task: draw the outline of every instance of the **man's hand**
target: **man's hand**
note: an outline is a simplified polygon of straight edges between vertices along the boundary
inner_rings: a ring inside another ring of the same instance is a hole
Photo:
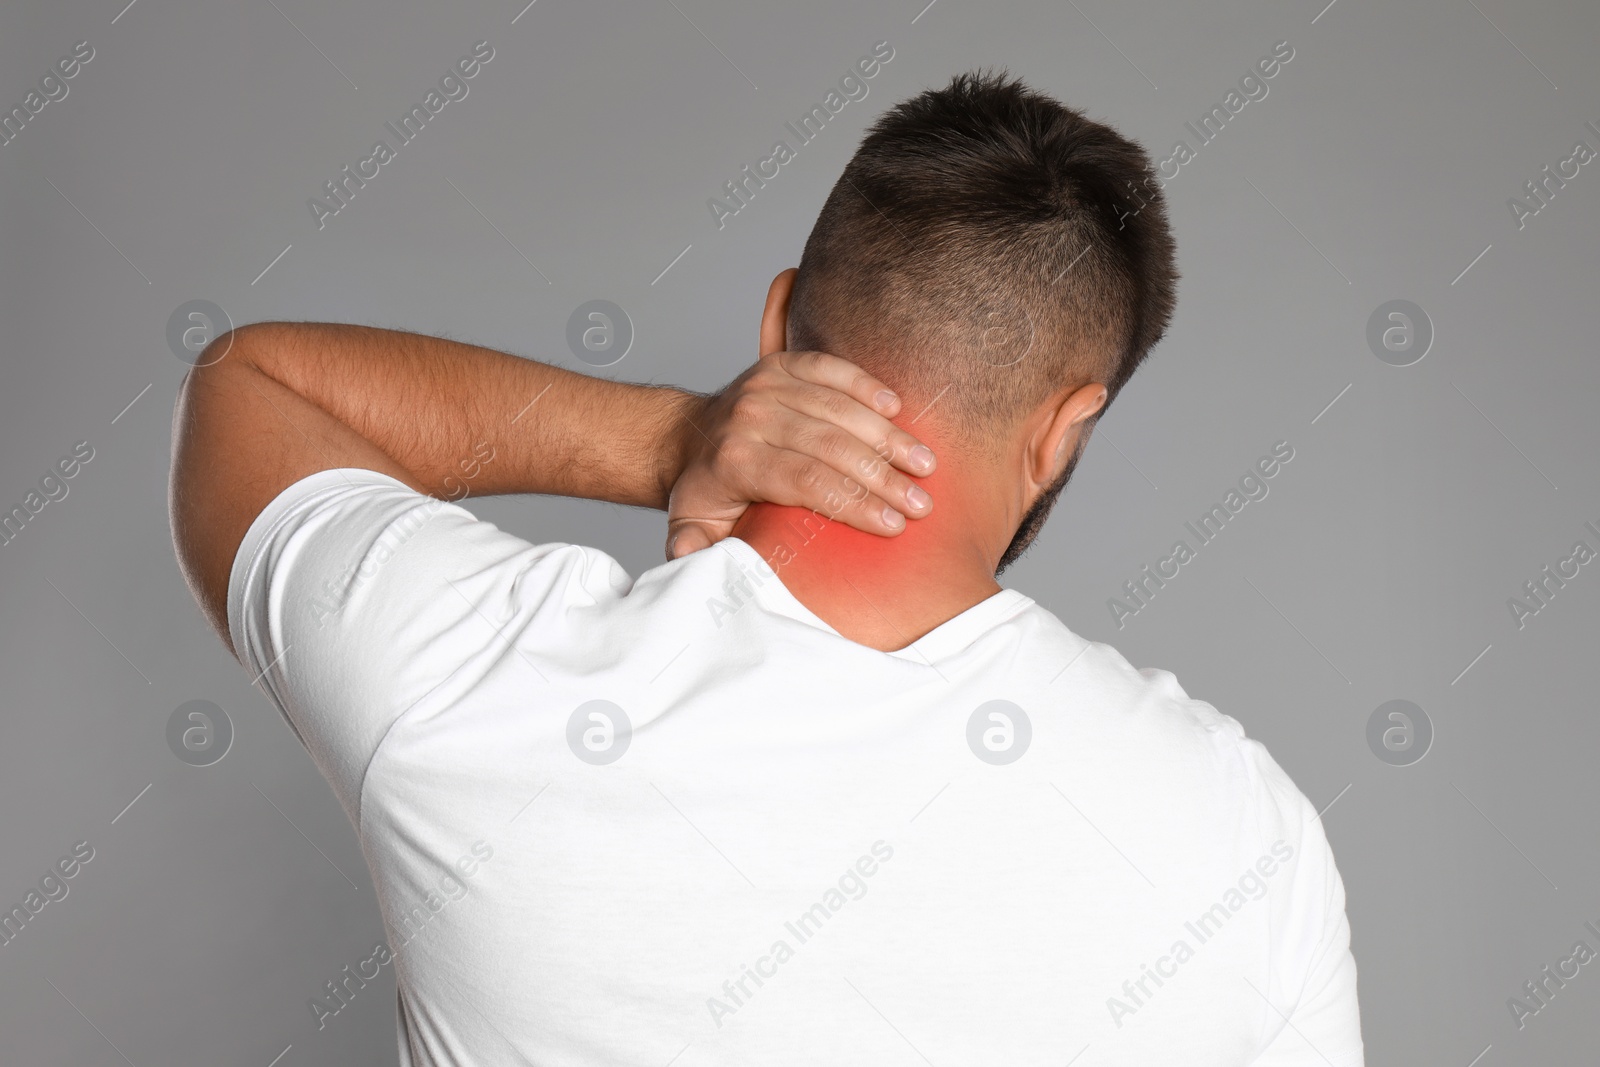
[[[900,399],[881,382],[845,359],[820,352],[775,352],[765,356],[720,393],[706,399],[700,412],[690,416],[683,471],[670,491],[667,558],[675,559],[726,538],[751,502],[803,506],[864,531],[891,537],[905,529],[906,517],[921,518],[932,512],[932,497],[908,475],[925,476],[935,468],[935,457],[928,447],[890,421],[900,410]]]

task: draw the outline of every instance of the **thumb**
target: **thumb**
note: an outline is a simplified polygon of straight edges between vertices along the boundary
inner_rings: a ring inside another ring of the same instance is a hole
[[[685,519],[670,524],[666,547],[666,556],[669,561],[677,559],[710,546],[721,538],[707,523]]]

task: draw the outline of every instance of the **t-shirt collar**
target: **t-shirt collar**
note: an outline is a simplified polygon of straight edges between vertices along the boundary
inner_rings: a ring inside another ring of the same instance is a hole
[[[1034,603],[1031,598],[1013,589],[1003,588],[996,593],[950,618],[906,647],[881,654],[918,663],[931,664],[959,652],[994,627]],[[719,542],[718,547],[728,553],[734,568],[752,573],[761,580],[751,582],[755,597],[762,606],[773,613],[804,623],[845,640],[849,640],[795,597],[770,566],[750,544],[739,538],[730,536]]]

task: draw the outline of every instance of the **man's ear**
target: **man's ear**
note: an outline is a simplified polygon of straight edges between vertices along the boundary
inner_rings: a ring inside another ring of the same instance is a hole
[[[1089,383],[1069,392],[1058,394],[1040,409],[1036,431],[1030,440],[1025,458],[1026,474],[1032,491],[1042,491],[1052,485],[1067,468],[1093,424],[1093,420],[1104,407],[1108,394],[1105,385],[1098,383]]]
[[[789,304],[798,268],[789,268],[777,274],[770,286],[761,322],[759,356],[765,356],[769,354],[788,350],[787,333],[787,323]]]

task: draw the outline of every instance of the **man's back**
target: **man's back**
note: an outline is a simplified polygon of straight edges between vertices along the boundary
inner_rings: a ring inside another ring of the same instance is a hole
[[[394,954],[403,1043],[412,1063],[667,1064],[803,1063],[1356,1064],[1361,1051],[1342,887],[1314,811],[1257,742],[1162,671],[1136,671],[1110,647],[1084,641],[1022,594],[1004,589],[897,652],[879,652],[843,638],[796,600],[750,546],[734,538],[631,579],[604,552],[570,545],[531,545],[379,473],[350,469],[319,472],[284,491],[253,524],[235,562],[227,608],[234,645],[283,709],[357,824],[383,908],[389,938],[313,1007],[325,1025]]]

